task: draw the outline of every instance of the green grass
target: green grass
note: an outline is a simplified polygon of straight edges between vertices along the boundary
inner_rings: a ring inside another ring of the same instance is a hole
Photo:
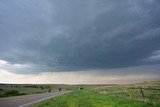
[[[72,92],[71,92],[62,96],[57,97],[49,100],[45,101],[33,106],[34,107],[160,107],[160,104],[145,103],[142,101],[130,99],[124,98],[118,98],[113,96],[101,94],[95,91],[91,90],[77,90]]]
[[[5,97],[17,96],[24,95],[33,94],[46,92],[49,90],[47,89],[42,90],[41,88],[31,88],[17,87],[12,87],[9,85],[1,85],[0,88],[1,89],[0,92],[0,98]]]
[[[61,88],[63,90],[71,90],[76,88],[77,86],[68,85],[62,84],[0,84],[0,98],[5,97],[10,97],[15,96],[26,95],[35,94],[42,93],[50,91],[50,92],[57,91]]]
[[[122,85],[106,86],[98,87],[94,89],[96,91],[100,93],[104,93],[103,94],[112,96],[116,97],[121,98],[136,99],[145,101],[156,104],[156,103],[160,103],[160,82],[156,81],[158,82],[146,82],[140,83],[130,84]],[[143,91],[145,98],[142,97],[142,94],[140,90],[140,87],[144,88],[143,89]]]
[[[7,91],[5,93],[1,94],[1,97],[5,97],[14,96],[26,95],[26,93],[19,93],[19,91],[15,90],[11,90]]]

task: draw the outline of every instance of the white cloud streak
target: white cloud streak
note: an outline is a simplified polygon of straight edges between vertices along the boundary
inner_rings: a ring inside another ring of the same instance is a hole
[[[32,67],[29,65],[25,64],[21,64],[15,63],[13,64],[8,62],[4,60],[0,60],[0,69],[8,70],[11,71],[15,71],[20,70],[18,71],[26,69]]]

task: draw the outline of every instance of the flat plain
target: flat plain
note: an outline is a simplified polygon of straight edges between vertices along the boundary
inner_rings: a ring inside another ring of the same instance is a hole
[[[42,93],[48,93],[60,91],[65,91],[72,90],[72,91],[63,95],[52,98],[49,99],[32,105],[34,107],[160,107],[160,81],[155,81],[153,82],[143,82],[131,84],[85,84],[75,85],[55,84],[5,84],[1,84],[0,87],[0,94],[1,100],[3,96],[4,97],[6,98],[15,96],[32,95],[36,95]]]
[[[82,85],[80,86],[84,88],[81,88],[75,90],[62,96],[61,96],[51,99],[48,100],[35,105],[32,107],[160,107],[160,82],[158,81],[156,82],[147,82],[131,84],[119,85],[86,85],[82,86]]]

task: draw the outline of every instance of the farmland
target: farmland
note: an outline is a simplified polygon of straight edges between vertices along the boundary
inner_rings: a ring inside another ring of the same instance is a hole
[[[36,105],[33,106],[36,107],[51,107],[49,106],[56,107],[159,107],[160,105],[160,83],[159,81],[157,82],[148,82],[132,84],[122,85],[109,85],[103,86],[97,85],[97,87],[92,85],[84,85],[84,89],[80,90],[78,90],[78,89],[70,93],[65,94],[64,96],[60,96],[46,101],[40,103]]]

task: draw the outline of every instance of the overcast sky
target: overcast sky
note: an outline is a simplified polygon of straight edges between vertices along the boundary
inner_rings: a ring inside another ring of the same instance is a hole
[[[157,80],[160,76],[160,0],[125,0],[121,1],[117,0],[45,0],[0,0],[0,78],[1,76],[0,82],[8,83],[12,82],[17,83],[32,83],[33,78],[37,78],[33,83],[113,83],[130,81]],[[40,77],[45,79],[39,82],[36,80]],[[27,76],[29,80],[23,81],[23,80]],[[47,80],[46,78],[51,78]]]

